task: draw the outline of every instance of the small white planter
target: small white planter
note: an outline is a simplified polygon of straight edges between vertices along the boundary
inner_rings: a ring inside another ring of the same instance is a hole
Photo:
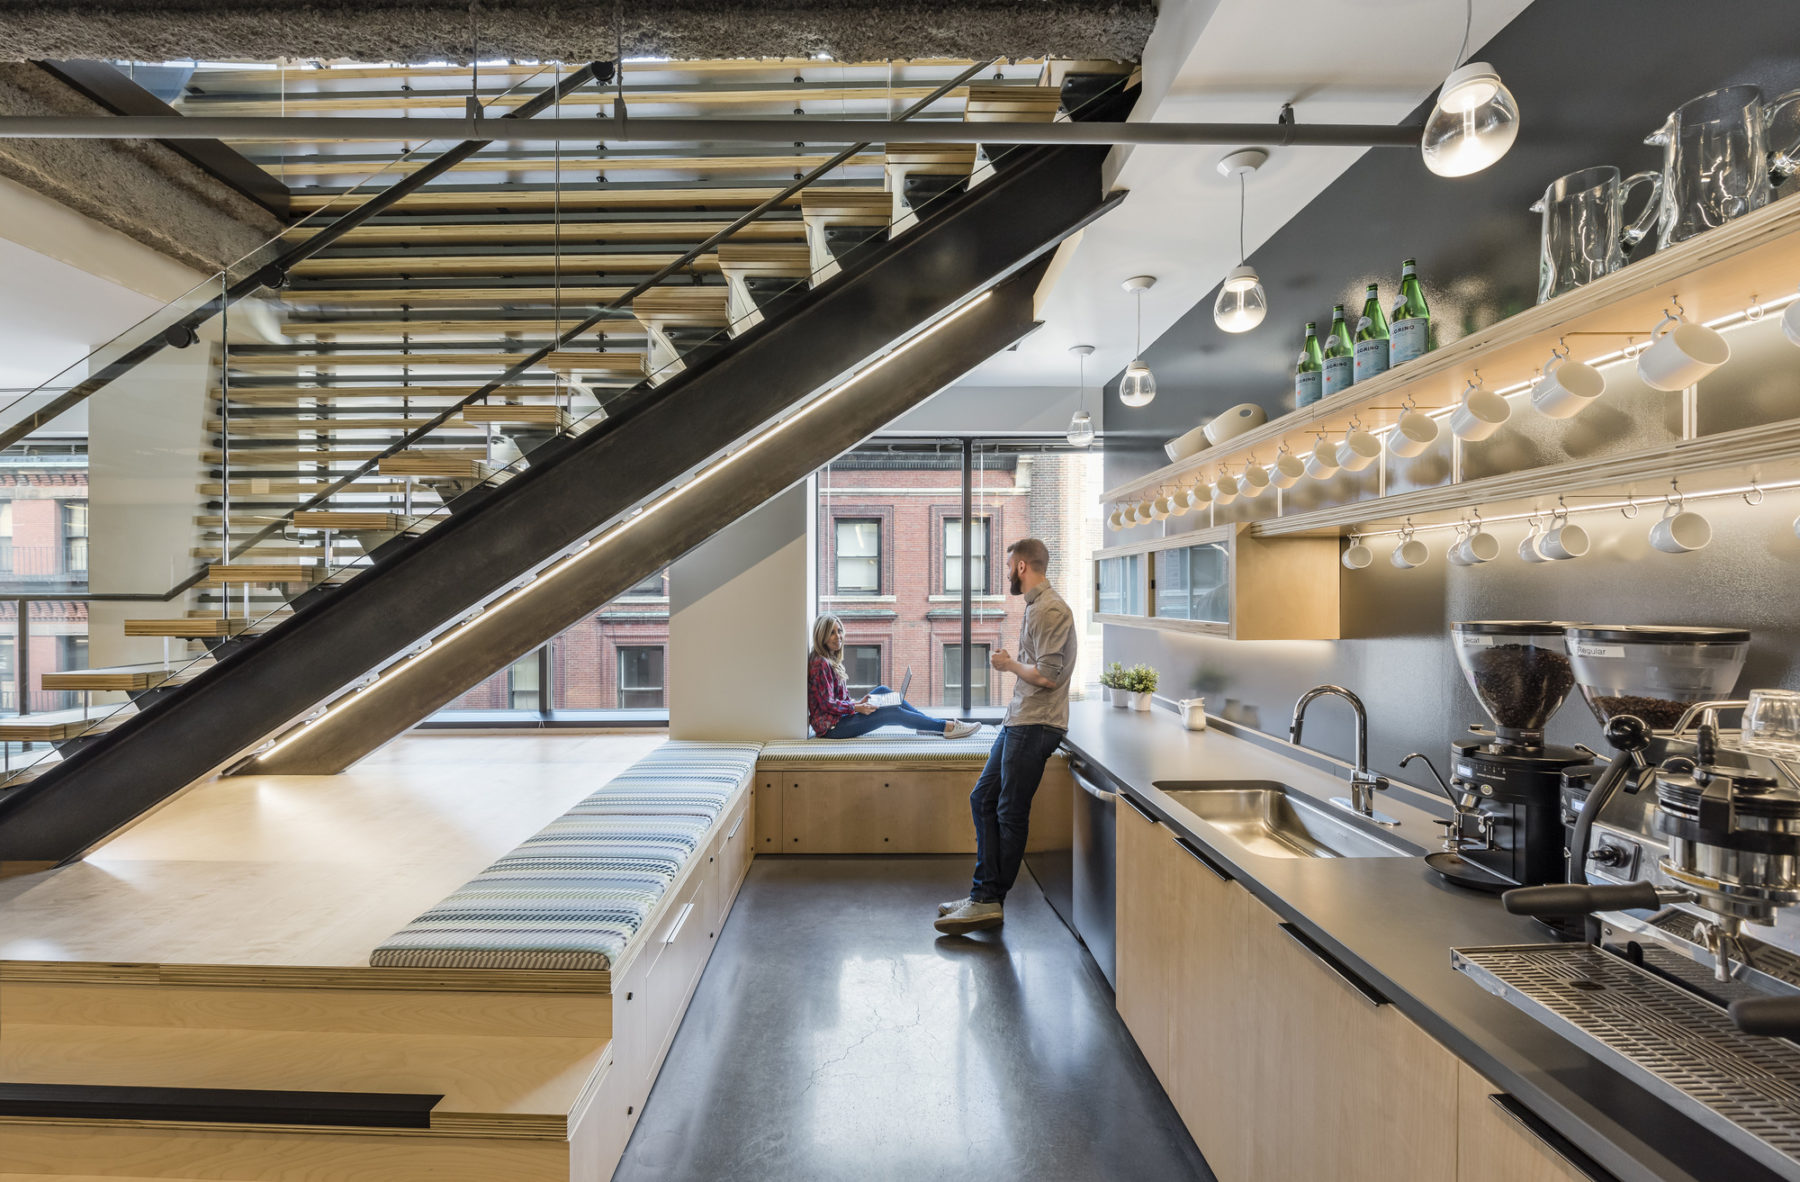
[[[1124,690],[1114,687],[1107,687],[1105,692],[1112,706],[1119,709],[1126,709],[1130,704],[1128,700],[1130,695]]]
[[[1149,691],[1140,692],[1122,691],[1117,691],[1129,701],[1130,708],[1137,711],[1149,711],[1152,707],[1153,692]]]

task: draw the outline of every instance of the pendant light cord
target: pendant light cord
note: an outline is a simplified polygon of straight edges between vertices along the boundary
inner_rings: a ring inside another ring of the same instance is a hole
[[[1240,267],[1246,261],[1245,238],[1245,209],[1247,201],[1247,187],[1246,174],[1241,170],[1239,174],[1240,184],[1240,223],[1239,228],[1240,250]]]
[[[1144,289],[1140,288],[1135,292],[1136,300],[1136,322],[1134,355],[1136,360],[1141,360],[1141,300]]]
[[[1453,63],[1453,70],[1461,66],[1468,48],[1468,43],[1472,26],[1472,14],[1473,0],[1466,0],[1465,11],[1465,29],[1456,59]]]

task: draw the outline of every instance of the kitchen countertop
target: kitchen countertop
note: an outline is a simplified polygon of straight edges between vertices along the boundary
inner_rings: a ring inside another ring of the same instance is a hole
[[[1450,948],[1553,943],[1531,920],[1506,914],[1497,898],[1445,884],[1416,857],[1290,859],[1255,856],[1189,815],[1153,785],[1166,780],[1257,779],[1276,780],[1317,801],[1348,793],[1345,777],[1326,769],[1337,762],[1291,756],[1253,739],[1213,730],[1190,733],[1168,710],[1122,711],[1100,703],[1073,704],[1066,744],[1145,808],[1198,845],[1284,920],[1293,923],[1459,1057],[1516,1099],[1623,1182],[1762,1182],[1780,1177],[1451,967]],[[1398,786],[1377,799],[1377,807],[1402,821],[1387,833],[1424,850],[1439,849],[1440,831],[1431,818],[1448,814],[1447,802]]]

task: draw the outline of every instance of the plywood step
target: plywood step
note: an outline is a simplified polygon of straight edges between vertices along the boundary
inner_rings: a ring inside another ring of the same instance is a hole
[[[381,533],[422,532],[441,518],[435,517],[411,517],[398,513],[375,511],[338,510],[312,510],[294,513],[293,528],[303,530],[327,530],[349,532],[377,532]]]
[[[312,581],[318,573],[316,564],[288,563],[214,563],[209,566],[205,583],[211,586],[249,584],[297,583]]]
[[[425,189],[401,199],[392,209],[407,211],[546,212],[603,209],[729,209],[737,212],[754,207],[780,194],[785,184],[768,184],[716,187],[680,184],[668,186],[565,187],[560,191],[551,186],[500,190],[475,188],[455,189]],[[348,212],[374,193],[301,192],[292,195],[289,208],[298,215],[329,208],[334,213]],[[782,204],[798,207],[800,196],[791,194]]]
[[[485,286],[471,287],[418,285],[401,288],[337,288],[317,286],[296,286],[283,290],[283,303],[292,306],[440,306],[505,307],[555,303],[559,298],[565,306],[589,306],[608,303],[623,296],[630,289],[622,285],[568,285],[560,286]]]
[[[356,368],[394,371],[420,367],[453,367],[465,370],[509,368],[525,360],[529,352],[459,351],[416,352],[411,353],[307,352],[252,354],[233,351],[229,366],[234,370],[252,373],[262,372],[277,373],[299,369],[333,369]]]
[[[394,385],[343,386],[234,386],[230,392],[230,403],[252,406],[284,406],[304,401],[330,405],[374,401],[398,403],[415,400],[458,400],[471,394],[479,387],[472,383],[461,384],[404,386]],[[555,385],[511,385],[498,387],[491,396],[508,398],[553,397],[560,393]],[[213,400],[218,401],[221,392],[216,388],[209,392]],[[352,412],[357,408],[347,404],[345,409]]]
[[[74,709],[0,717],[0,742],[60,742],[86,734],[101,733],[116,726],[133,711],[128,708],[99,707],[94,709]],[[6,1039],[0,1039],[0,1044],[8,1041],[14,1032],[8,1030]],[[0,1080],[7,1077],[0,1070]],[[0,1049],[0,1061],[5,1053]]]
[[[521,222],[461,222],[448,218],[400,225],[384,220],[350,229],[339,241],[353,246],[439,244],[486,244],[568,242],[699,242],[728,227],[729,220],[583,221],[564,219],[559,223],[552,220]],[[740,228],[732,234],[733,240],[774,241],[797,239],[803,235],[803,225],[795,219],[763,218]],[[285,241],[303,241],[317,234],[320,228],[299,227],[283,235]]]
[[[532,274],[604,274],[616,272],[655,272],[675,262],[681,255],[665,251],[644,251],[638,252],[597,254],[573,252],[536,254],[448,255],[424,256],[403,255],[352,257],[316,257],[296,265],[292,273],[304,277],[486,275]],[[718,270],[716,258],[705,254],[686,264],[690,269],[701,272]]]
[[[88,692],[137,692],[187,680],[210,665],[210,660],[174,663],[154,663],[47,672],[42,675],[43,689]]]
[[[183,639],[222,639],[245,633],[257,634],[267,630],[291,613],[280,612],[247,620],[242,617],[223,618],[217,615],[200,615],[151,619],[123,620],[123,635],[130,637],[153,637]]]
[[[535,404],[486,403],[470,405],[463,410],[464,421],[476,424],[520,425],[545,427],[559,430],[566,429],[570,421],[570,415],[566,409],[558,405],[541,403]]]
[[[404,452],[381,459],[378,470],[384,475],[479,480],[485,478],[496,470],[493,466],[472,457],[426,452]]]

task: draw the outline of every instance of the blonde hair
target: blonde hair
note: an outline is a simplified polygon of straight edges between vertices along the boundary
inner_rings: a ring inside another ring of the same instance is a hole
[[[812,628],[810,656],[822,659],[829,663],[840,677],[847,677],[842,660],[842,644],[844,631],[841,621],[833,614],[823,614],[818,616]],[[826,649],[826,638],[830,630],[834,625],[837,629],[840,644],[836,652]]]

